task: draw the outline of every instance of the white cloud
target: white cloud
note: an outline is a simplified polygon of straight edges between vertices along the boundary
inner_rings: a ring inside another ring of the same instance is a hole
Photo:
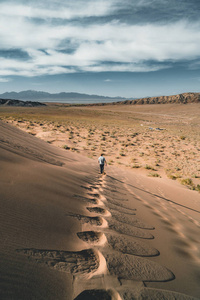
[[[9,3],[4,2],[0,4],[0,33],[1,49],[21,49],[27,52],[30,58],[29,60],[22,60],[3,58],[0,59],[0,75],[5,76],[12,75],[33,76],[49,74],[55,74],[76,72],[78,70],[91,72],[114,71],[120,71],[145,72],[159,70],[167,67],[164,63],[168,61],[191,60],[199,58],[200,32],[200,22],[192,23],[182,21],[171,24],[161,25],[157,24],[135,25],[122,24],[116,21],[114,22],[94,25],[88,24],[83,26],[80,24],[74,25],[68,22],[67,25],[55,25],[47,18],[54,18],[71,20],[71,18],[89,16],[103,16],[114,10],[115,0],[109,1],[102,0],[100,1],[88,1],[86,6],[83,1],[77,1],[69,2],[70,5],[62,7],[58,5],[53,9],[51,5],[47,8],[41,6],[39,7],[21,4]],[[75,48],[73,52],[65,53],[59,51],[67,47],[67,43]],[[34,17],[44,18],[44,22],[35,22]],[[141,0],[138,5],[142,5],[147,2]],[[153,65],[148,63],[148,61],[155,61]]]

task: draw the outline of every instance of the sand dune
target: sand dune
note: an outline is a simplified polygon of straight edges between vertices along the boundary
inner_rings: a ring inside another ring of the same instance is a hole
[[[187,189],[165,179],[149,178],[139,174],[109,166],[106,170],[107,175],[99,176],[97,161],[56,148],[7,124],[0,122],[1,197],[0,204],[0,219],[1,233],[0,256],[1,266],[0,299],[80,299],[110,299],[114,300],[149,299],[200,299],[199,277],[200,273],[200,248],[199,243],[200,217],[200,197],[198,193]]]

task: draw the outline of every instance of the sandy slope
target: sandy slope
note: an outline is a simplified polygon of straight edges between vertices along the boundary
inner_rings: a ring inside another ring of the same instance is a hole
[[[7,124],[0,123],[0,141],[1,179],[0,221],[1,231],[0,256],[1,264],[0,299],[152,299],[187,299],[200,298],[199,278],[200,274],[200,247],[199,243],[200,211],[200,197],[198,193],[186,189],[164,179],[148,178],[112,167],[108,167],[106,176],[99,176],[96,161],[58,149]]]

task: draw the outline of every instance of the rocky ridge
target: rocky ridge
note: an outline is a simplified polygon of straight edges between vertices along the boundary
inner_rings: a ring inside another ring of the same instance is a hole
[[[137,99],[131,100],[120,101],[116,102],[108,103],[88,104],[91,105],[111,105],[109,104],[116,105],[136,105],[155,104],[173,104],[171,103],[181,104],[196,103],[200,102],[200,93],[182,93],[182,94],[167,96],[150,97]]]
[[[18,106],[29,107],[42,106],[46,106],[46,104],[38,102],[28,101],[24,101],[12,99],[0,99],[0,105],[7,106]]]

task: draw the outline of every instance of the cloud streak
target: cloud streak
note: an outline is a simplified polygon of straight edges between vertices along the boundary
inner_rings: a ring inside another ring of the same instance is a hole
[[[199,49],[200,41],[200,22],[196,21],[192,23],[187,20],[181,20],[166,24],[155,23],[133,24],[121,22],[120,16],[114,20],[96,23],[89,21],[83,25],[82,19],[91,17],[97,20],[100,17],[112,15],[123,9],[117,1],[93,1],[79,1],[73,2],[69,1],[68,6],[62,1],[50,1],[48,9],[42,2],[38,8],[30,0],[27,4],[20,2],[11,4],[3,1],[0,5],[0,38],[1,42],[0,49],[0,76],[18,75],[27,77],[80,72],[104,72],[108,71],[117,72],[143,72],[156,71],[161,69],[170,68],[173,63],[182,60],[191,61],[200,59]],[[136,10],[149,6],[150,1],[140,0],[134,8]],[[124,3],[128,6],[134,2],[126,1]],[[152,7],[159,2],[151,1]],[[10,55],[5,55],[6,50]],[[59,3],[63,5],[55,5]]]
[[[60,19],[69,20],[77,18],[106,16],[111,13],[113,9],[113,1],[99,0],[101,1],[87,1],[86,4],[82,1],[77,1],[71,2],[69,1],[66,5],[63,1],[60,6],[59,3],[54,7],[47,8],[46,6],[39,7],[33,2],[30,4],[12,2],[10,3],[6,2],[0,3],[0,7],[1,15],[5,17],[37,18],[46,19]],[[49,0],[48,3],[49,5]]]

